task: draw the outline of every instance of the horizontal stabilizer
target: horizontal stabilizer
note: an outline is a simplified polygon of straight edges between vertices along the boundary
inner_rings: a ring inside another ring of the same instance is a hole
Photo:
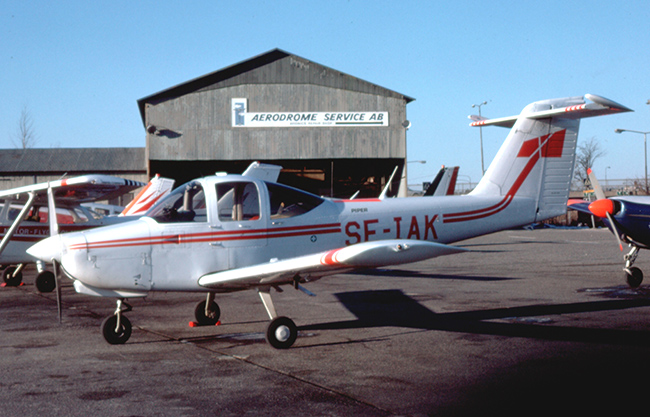
[[[236,269],[222,271],[204,275],[198,281],[199,285],[210,288],[220,289],[236,289],[264,285],[290,284],[297,275],[306,280],[313,280],[325,276],[357,268],[377,267],[415,262],[439,256],[467,251],[462,248],[427,241],[409,240],[383,240],[385,241],[366,242],[330,251]]]
[[[531,119],[542,119],[554,117],[559,117],[567,119],[574,119],[599,116],[604,115],[622,112],[628,112],[632,110],[611,100],[596,95],[586,94],[585,97],[593,102],[539,111],[532,113],[526,113],[525,117]],[[513,116],[491,119],[482,119],[473,121],[469,126],[496,126],[512,128],[517,120],[522,115]]]
[[[277,182],[277,180],[281,171],[282,167],[277,165],[267,164],[261,163],[257,161],[250,164],[248,168],[244,171],[242,175],[244,176],[256,178],[265,181],[273,182]]]

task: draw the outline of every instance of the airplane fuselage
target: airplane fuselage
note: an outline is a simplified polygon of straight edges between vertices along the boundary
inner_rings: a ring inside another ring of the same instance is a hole
[[[65,247],[62,258],[67,274],[91,288],[118,288],[126,292],[145,293],[152,291],[208,291],[196,283],[201,276],[213,272],[239,268],[343,247],[369,241],[393,239],[411,239],[448,243],[510,227],[532,223],[535,201],[527,198],[492,198],[472,196],[456,196],[386,199],[334,200],[324,199],[293,189],[242,177],[214,176],[194,181],[193,195],[202,196],[187,211],[180,208],[156,211],[136,221],[77,233],[60,235]],[[244,190],[238,210],[233,197],[234,189]],[[189,218],[184,212],[193,212]]]

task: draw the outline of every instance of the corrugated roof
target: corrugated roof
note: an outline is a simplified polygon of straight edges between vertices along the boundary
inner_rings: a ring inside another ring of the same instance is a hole
[[[252,70],[269,64],[281,59],[292,56],[305,60],[305,59],[276,48],[270,51],[233,65],[227,67],[169,88],[138,100],[138,105],[143,123],[145,125],[145,104],[164,101],[168,99],[178,97],[204,88]],[[407,103],[416,99],[395,92],[391,90],[379,87],[387,92],[390,92],[401,95]],[[362,80],[369,85],[376,85]],[[328,67],[318,64],[322,67],[330,69]]]
[[[0,173],[19,175],[36,173],[91,172],[103,173],[110,172],[146,172],[145,148],[54,148],[50,149],[0,149]]]

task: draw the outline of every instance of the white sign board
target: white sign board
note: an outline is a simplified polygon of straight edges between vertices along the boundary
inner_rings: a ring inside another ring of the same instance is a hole
[[[389,125],[388,112],[259,112],[249,113],[247,110],[247,99],[232,99],[232,127],[351,127],[368,126],[372,127]]]

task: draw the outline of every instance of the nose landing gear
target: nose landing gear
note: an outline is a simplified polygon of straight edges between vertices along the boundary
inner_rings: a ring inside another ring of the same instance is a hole
[[[121,314],[132,310],[132,307],[122,299],[117,299],[117,306],[114,315],[107,317],[102,323],[101,328],[104,339],[110,344],[116,345],[117,344],[124,344],[131,337],[132,327],[130,320]]]

